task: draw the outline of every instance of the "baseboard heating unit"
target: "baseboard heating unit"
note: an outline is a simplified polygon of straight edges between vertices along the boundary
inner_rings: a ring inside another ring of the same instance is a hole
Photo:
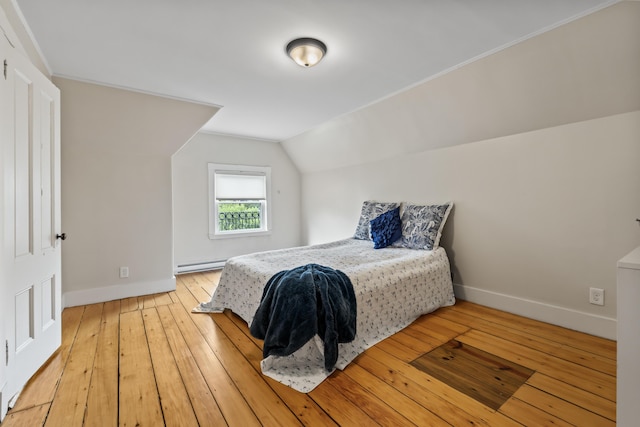
[[[210,261],[197,263],[185,264],[181,264],[174,270],[174,274],[188,273],[195,272],[212,270],[221,269],[224,267],[226,260],[219,260],[217,261]]]

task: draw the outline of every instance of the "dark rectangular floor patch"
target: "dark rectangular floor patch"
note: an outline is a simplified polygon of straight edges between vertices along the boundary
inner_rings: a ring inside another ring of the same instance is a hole
[[[460,342],[452,340],[410,362],[415,367],[421,370],[491,408],[497,410],[535,371]]]

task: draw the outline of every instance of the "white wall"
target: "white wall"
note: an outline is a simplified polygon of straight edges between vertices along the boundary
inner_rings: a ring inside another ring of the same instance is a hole
[[[300,174],[279,143],[268,142],[199,132],[189,143],[173,156],[172,164],[173,176],[174,211],[174,266],[222,261],[234,256],[254,252],[300,245],[301,216],[300,203]],[[207,163],[216,163],[271,167],[271,204],[272,234],[263,236],[230,238],[210,240],[208,236],[208,182]]]
[[[491,306],[615,339],[615,264],[618,259],[640,243],[640,228],[635,220],[640,214],[640,69],[640,2],[623,2],[529,40],[351,114],[336,119],[282,144],[303,172],[303,238],[306,244],[346,237],[354,232],[362,200],[429,202],[455,201],[455,207],[446,228],[443,243],[452,259],[458,296]],[[588,287],[605,288],[605,307],[588,304]]]
[[[436,203],[453,200],[455,206],[446,226],[443,241],[452,262],[455,282],[463,286],[457,292],[466,292],[466,298],[511,311],[519,309],[521,314],[578,329],[589,328],[588,332],[615,338],[616,297],[615,266],[618,259],[640,243],[640,228],[635,220],[640,210],[640,111],[532,132],[399,157],[369,164],[303,175],[303,193],[304,225],[308,242],[316,243],[352,235],[356,226],[361,202],[366,199]],[[601,307],[588,304],[588,287],[604,288],[606,293],[606,305]],[[501,295],[603,317],[607,319],[594,319],[508,298]]]
[[[172,253],[172,215],[171,156],[192,137],[218,108],[54,77],[54,83],[61,89],[62,221],[62,227],[68,237],[63,246],[63,262],[62,269],[64,301],[67,306],[175,289]],[[119,266],[129,266],[130,278],[119,279]]]

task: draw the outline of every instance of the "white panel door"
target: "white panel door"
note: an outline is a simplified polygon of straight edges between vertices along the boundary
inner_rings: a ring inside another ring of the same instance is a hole
[[[6,72],[2,79],[3,107],[2,120],[3,244],[2,249],[3,285],[0,291],[3,298],[2,315],[5,326],[4,356],[6,383],[2,398],[2,416],[6,410],[6,401],[21,389],[27,381],[61,344],[61,253],[60,240],[56,238],[60,232],[60,146],[59,113],[60,97],[58,89],[25,58],[11,50],[6,52]]]
[[[0,354],[4,354],[6,340],[5,317],[8,311],[7,302],[9,293],[7,279],[5,275],[6,271],[4,264],[5,258],[3,253],[5,240],[4,233],[4,203],[0,207],[0,249],[0,338],[1,350]],[[6,129],[9,124],[9,118],[14,116],[8,112],[10,107],[8,86],[5,81],[0,81],[0,197],[4,196],[4,142],[6,138]],[[7,384],[6,369],[6,361],[4,357],[0,357],[0,421],[4,418],[5,412],[6,391],[5,390]],[[4,70],[4,59],[11,46],[6,38],[0,37],[0,59]]]

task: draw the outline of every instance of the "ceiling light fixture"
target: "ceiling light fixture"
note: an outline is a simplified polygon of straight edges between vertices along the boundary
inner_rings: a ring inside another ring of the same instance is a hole
[[[326,45],[322,42],[316,39],[310,38],[300,38],[291,41],[287,44],[286,49],[287,54],[299,65],[305,67],[311,67],[317,64],[323,57],[326,53],[327,49]]]

